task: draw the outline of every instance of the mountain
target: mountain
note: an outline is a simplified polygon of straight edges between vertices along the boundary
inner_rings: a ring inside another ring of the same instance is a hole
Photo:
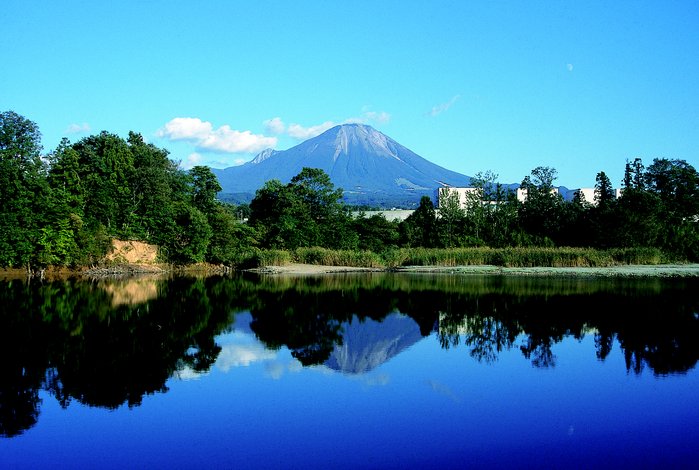
[[[346,202],[356,204],[388,205],[392,202],[402,201],[415,206],[423,194],[433,197],[436,189],[445,185],[464,187],[470,185],[470,177],[443,168],[418,155],[370,126],[358,124],[345,124],[333,128],[316,137],[284,151],[265,150],[248,163],[224,169],[213,169],[223,189],[221,194],[247,194],[251,198],[255,191],[271,179],[277,179],[287,184],[304,167],[321,168],[328,174],[336,187],[343,188]]]
[[[325,363],[329,368],[349,374],[359,374],[368,372],[391,359],[423,338],[418,324],[411,318],[394,312],[379,322],[371,319],[359,320],[355,315],[350,323],[343,323],[343,340],[341,345],[336,345],[330,357]]]

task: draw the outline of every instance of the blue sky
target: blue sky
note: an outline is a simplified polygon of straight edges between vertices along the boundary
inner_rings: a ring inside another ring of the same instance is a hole
[[[117,1],[112,2],[4,0],[0,22],[0,111],[13,110],[39,124],[46,152],[54,149],[64,135],[73,141],[104,130],[126,136],[130,129],[141,133],[149,141],[168,150],[185,167],[200,163],[222,168],[247,161],[266,146],[283,150],[340,122],[366,122],[422,156],[446,168],[469,175],[487,169],[499,174],[501,182],[520,182],[536,165],[554,166],[559,172],[557,183],[569,187],[592,186],[597,172],[603,169],[618,187],[626,160],[641,156],[647,164],[655,157],[680,158],[699,168],[699,2],[691,1],[391,1]]]

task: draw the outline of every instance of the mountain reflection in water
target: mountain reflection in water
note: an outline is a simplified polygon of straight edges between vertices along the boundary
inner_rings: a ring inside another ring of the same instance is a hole
[[[304,366],[324,364],[330,368],[350,374],[361,374],[372,370],[431,334],[437,335],[442,348],[461,348],[479,362],[495,362],[503,351],[518,350],[537,368],[555,367],[557,359],[551,347],[567,338],[594,337],[595,349],[589,352],[604,361],[616,342],[624,355],[627,371],[640,375],[646,367],[655,375],[682,374],[695,367],[699,354],[699,304],[696,281],[651,279],[631,280],[557,279],[376,274],[347,274],[334,276],[293,278],[244,275],[228,277],[156,279],[130,282],[35,282],[13,281],[0,283],[0,339],[7,352],[0,364],[0,436],[15,437],[36,425],[41,411],[40,391],[45,391],[66,408],[74,401],[84,405],[109,409],[139,406],[145,395],[168,392],[167,380],[177,374],[196,374],[208,371],[223,353],[216,336],[235,330],[237,317],[250,318],[240,327],[255,335],[269,351],[285,348]]]

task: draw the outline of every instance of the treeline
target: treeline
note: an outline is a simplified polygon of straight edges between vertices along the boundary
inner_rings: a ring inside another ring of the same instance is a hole
[[[177,263],[209,261],[216,263],[226,262],[242,245],[251,246],[248,227],[237,222],[231,207],[217,203],[216,195],[221,189],[210,168],[200,166],[184,172],[168,156],[168,152],[144,141],[141,135],[130,132],[127,139],[105,132],[87,137],[72,145],[66,138],[48,155],[41,155],[40,134],[37,125],[12,111],[0,113],[0,266],[36,268],[49,265],[80,266],[95,264],[108,252],[113,238],[142,240],[160,246],[162,261]]]
[[[616,250],[620,259],[629,256],[618,249],[652,249],[677,260],[699,260],[699,176],[692,166],[681,160],[657,159],[646,169],[640,159],[627,163],[621,198],[616,198],[611,183],[603,172],[598,173],[594,201],[585,201],[581,195],[566,203],[553,189],[556,170],[539,166],[521,183],[528,196],[523,203],[499,184],[492,173],[479,174],[474,180],[474,190],[461,202],[453,191],[444,194],[438,211],[429,197],[424,197],[416,211],[404,221],[390,221],[381,215],[353,215],[326,173],[319,169],[305,168],[286,185],[274,179],[259,189],[249,206],[223,204],[215,198],[222,188],[208,167],[198,166],[186,172],[168,158],[168,151],[145,142],[141,135],[131,132],[127,139],[105,132],[72,143],[64,139],[56,149],[43,156],[37,124],[9,110],[0,116],[0,267],[82,266],[95,264],[108,252],[113,238],[142,240],[160,246],[161,261],[180,264],[206,262],[238,266],[271,258],[264,253],[278,253],[281,261],[290,259],[289,253],[308,248],[330,249],[357,263],[379,264],[407,258],[404,249],[484,247],[574,247]]]
[[[699,260],[699,173],[684,160],[656,159],[646,168],[639,157],[632,162],[627,162],[619,198],[613,189],[611,182],[603,170],[597,174],[593,200],[588,202],[580,191],[571,201],[565,201],[554,188],[557,170],[547,167],[537,167],[520,184],[525,196],[524,202],[520,202],[512,192],[505,192],[491,173],[480,174],[474,181],[474,190],[466,196],[466,201],[459,201],[455,192],[447,192],[440,203],[439,217],[435,217],[430,201],[424,200],[419,209],[405,223],[414,230],[412,238],[417,245],[439,247],[472,246],[509,247],[515,246],[570,247],[587,247],[601,249],[636,248],[655,248],[678,260]]]

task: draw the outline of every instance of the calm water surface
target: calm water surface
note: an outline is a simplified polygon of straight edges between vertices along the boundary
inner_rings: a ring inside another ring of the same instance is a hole
[[[695,281],[661,280],[615,280],[371,274],[296,278],[240,276],[220,278],[135,279],[116,281],[34,283],[0,282],[0,468],[542,468],[695,468],[699,459],[699,284]]]

